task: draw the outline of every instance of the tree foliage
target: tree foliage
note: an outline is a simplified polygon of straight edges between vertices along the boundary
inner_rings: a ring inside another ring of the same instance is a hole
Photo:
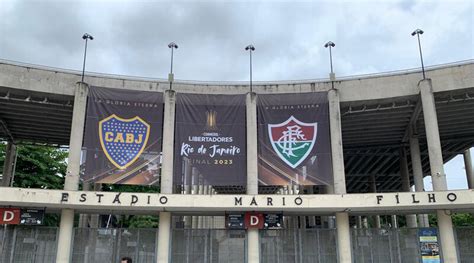
[[[68,153],[66,150],[52,147],[44,146],[22,145],[17,145],[17,158],[14,176],[14,182],[13,186],[17,187],[30,188],[55,189],[62,189],[64,184],[64,177],[66,173],[67,165],[66,160]],[[0,157],[1,169],[3,169],[6,145],[2,143],[0,146]]]

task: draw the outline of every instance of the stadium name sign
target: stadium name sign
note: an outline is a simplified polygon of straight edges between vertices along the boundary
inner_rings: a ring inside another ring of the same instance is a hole
[[[91,210],[101,210],[105,209],[127,211],[164,211],[189,212],[206,210],[211,211],[296,211],[318,212],[361,211],[404,210],[457,209],[472,209],[474,205],[474,190],[469,190],[426,192],[375,193],[371,194],[322,195],[194,195],[143,193],[124,193],[81,191],[67,191],[36,189],[12,188],[0,188],[0,206],[36,207],[41,203],[41,207],[54,208],[65,208]]]
[[[403,205],[410,204],[437,203],[437,200],[443,199],[443,201],[447,201],[453,203],[457,201],[457,194],[454,192],[447,192],[443,194],[431,193],[414,193],[410,194],[408,199],[406,194],[400,195],[399,193],[393,194],[375,195],[377,205],[382,205],[385,203],[394,203]],[[256,196],[227,196],[235,201],[233,206],[240,207],[238,206],[270,207],[277,206],[282,207],[294,205],[299,206],[303,205],[304,199],[312,198],[308,196],[279,196],[274,195],[270,196],[263,196],[264,202],[258,202]],[[139,200],[143,206],[143,200],[140,200],[138,194],[110,193],[105,193],[101,192],[89,193],[83,192],[75,202],[84,203],[90,198],[98,204],[101,204],[105,195],[108,195],[106,199],[109,204],[122,204],[123,201],[125,204],[134,205],[139,204]],[[174,198],[179,197],[176,195],[147,194],[145,200],[146,205],[164,205],[168,204],[170,195]],[[61,203],[66,203],[70,201],[68,192],[63,192],[61,195]],[[389,201],[385,200],[387,199],[392,199]],[[260,200],[261,196],[257,198]]]

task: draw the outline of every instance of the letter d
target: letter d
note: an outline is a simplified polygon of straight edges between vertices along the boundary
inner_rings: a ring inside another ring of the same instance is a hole
[[[251,226],[255,226],[259,224],[259,218],[257,216],[251,215],[250,218],[250,224]]]
[[[9,222],[13,220],[14,218],[14,213],[11,211],[6,211],[4,212],[3,221],[5,222]]]

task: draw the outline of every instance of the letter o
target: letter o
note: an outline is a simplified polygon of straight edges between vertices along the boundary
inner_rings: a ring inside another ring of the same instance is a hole
[[[296,197],[294,201],[295,203],[295,204],[299,206],[300,205],[304,202],[303,201],[301,197],[297,197],[297,199]]]
[[[162,204],[166,204],[168,202],[168,198],[166,196],[162,196],[161,198],[160,196],[159,202]]]
[[[447,194],[447,198],[450,202],[454,202],[457,198],[456,194],[452,193],[448,193],[450,194]]]

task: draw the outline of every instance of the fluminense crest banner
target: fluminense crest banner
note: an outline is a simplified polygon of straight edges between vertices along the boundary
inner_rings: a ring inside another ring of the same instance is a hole
[[[192,185],[201,184],[219,186],[241,186],[246,185],[246,118],[245,95],[217,95],[183,94],[178,93],[176,99],[175,153],[174,166],[174,184],[183,185]]]
[[[94,87],[90,87],[89,91],[83,157],[83,180],[86,182],[151,185],[159,183],[160,156],[162,139],[163,111],[163,97],[162,93]]]
[[[332,185],[332,171],[329,126],[328,101],[326,92],[314,93],[278,94],[264,94],[258,95],[257,103],[258,121],[259,184],[264,185],[286,185],[290,184],[307,185]]]

